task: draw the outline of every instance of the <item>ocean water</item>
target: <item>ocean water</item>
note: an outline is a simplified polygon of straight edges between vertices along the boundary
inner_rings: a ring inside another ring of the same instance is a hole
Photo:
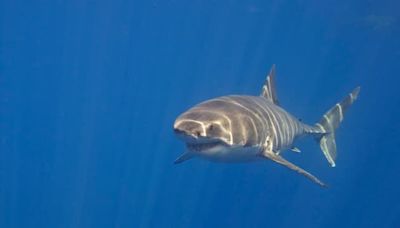
[[[374,1],[282,1],[184,1],[180,0],[158,1],[92,1],[82,0],[60,1],[21,1],[1,0],[0,5],[0,228],[26,227],[186,227],[400,227],[400,123],[399,73],[400,69],[400,3],[394,0]],[[173,135],[172,126],[175,118],[182,112],[201,101],[228,94],[259,94],[266,75],[273,63],[277,66],[277,91],[282,107],[309,124],[317,122],[323,113],[357,86],[361,86],[360,96],[347,113],[337,133],[338,156],[336,168],[330,168],[318,146],[312,139],[301,140],[296,145],[302,150],[301,154],[284,152],[287,159],[309,171],[328,184],[330,188],[324,189],[295,173],[270,161],[241,164],[220,164],[194,159],[175,166],[172,161],[184,151],[184,145]]]

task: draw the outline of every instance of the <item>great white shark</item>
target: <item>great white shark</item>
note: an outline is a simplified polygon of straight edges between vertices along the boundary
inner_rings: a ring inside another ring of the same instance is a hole
[[[208,100],[196,105],[180,115],[174,123],[174,131],[177,136],[186,143],[187,151],[177,158],[175,164],[180,163],[192,158],[197,157],[217,162],[248,162],[269,159],[303,175],[321,186],[326,186],[323,182],[308,172],[283,158],[281,152],[288,149],[297,152],[301,152],[298,148],[293,146],[295,141],[303,136],[310,136],[315,138],[331,167],[335,167],[336,151],[335,132],[343,118],[347,109],[357,98],[360,88],[356,88],[340,102],[336,104],[323,115],[319,122],[313,125],[305,124],[286,111],[280,106],[275,89],[275,65],[273,65],[266,79],[265,83],[259,96],[237,95],[224,96]]]

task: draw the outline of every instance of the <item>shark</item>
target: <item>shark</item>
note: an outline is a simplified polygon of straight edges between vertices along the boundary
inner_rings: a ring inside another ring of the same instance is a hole
[[[196,105],[179,115],[174,122],[173,129],[176,136],[186,144],[186,151],[176,159],[174,163],[178,164],[193,158],[200,158],[215,162],[235,163],[271,160],[304,176],[322,187],[328,186],[312,174],[287,160],[282,155],[282,151],[291,150],[297,153],[301,150],[293,145],[297,140],[306,136],[313,137],[319,145],[330,166],[335,168],[337,156],[335,134],[339,124],[343,121],[345,112],[357,98],[360,90],[359,85],[341,101],[337,103],[323,115],[319,121],[311,125],[304,123],[281,107],[275,88],[275,65],[272,65],[259,96],[243,95],[227,95],[207,100]]]

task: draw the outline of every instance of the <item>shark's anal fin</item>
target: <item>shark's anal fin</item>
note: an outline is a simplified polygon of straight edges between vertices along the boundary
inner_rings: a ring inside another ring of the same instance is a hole
[[[279,105],[279,102],[276,94],[275,83],[275,65],[273,65],[267,77],[260,96],[261,96],[269,100],[273,103],[277,105]]]
[[[292,151],[298,153],[302,152],[301,151],[300,149],[296,147],[292,147],[291,150]]]
[[[301,168],[284,159],[284,158],[276,154],[271,151],[270,152],[266,151],[264,151],[261,155],[262,157],[267,158],[276,162],[277,163],[287,167],[288,168],[293,170],[305,176],[314,182],[323,187],[328,187],[324,183],[314,176]]]
[[[174,164],[179,164],[190,159],[194,157],[194,154],[189,152],[185,152],[179,156],[174,162]]]

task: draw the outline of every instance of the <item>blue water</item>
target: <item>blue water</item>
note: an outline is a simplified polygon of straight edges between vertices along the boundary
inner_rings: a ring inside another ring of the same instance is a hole
[[[400,69],[400,3],[394,0],[374,1],[186,1],[180,0],[154,1],[20,1],[2,0],[0,4],[0,227],[97,227],[375,227],[400,227],[400,123],[399,73]],[[282,106],[305,122],[314,124],[323,113],[357,86],[362,85],[359,100],[350,108],[337,134],[338,153],[337,168],[330,168],[319,148],[312,139],[305,139],[297,144],[303,153],[283,153],[286,158],[314,174],[331,187],[324,189],[295,173],[270,161],[245,164],[218,164],[196,159],[177,165],[172,164],[175,158],[184,151],[184,145],[173,135],[172,125],[177,115],[199,102],[213,97],[230,94],[247,94],[258,95],[269,68],[274,62],[277,67],[277,91]]]

